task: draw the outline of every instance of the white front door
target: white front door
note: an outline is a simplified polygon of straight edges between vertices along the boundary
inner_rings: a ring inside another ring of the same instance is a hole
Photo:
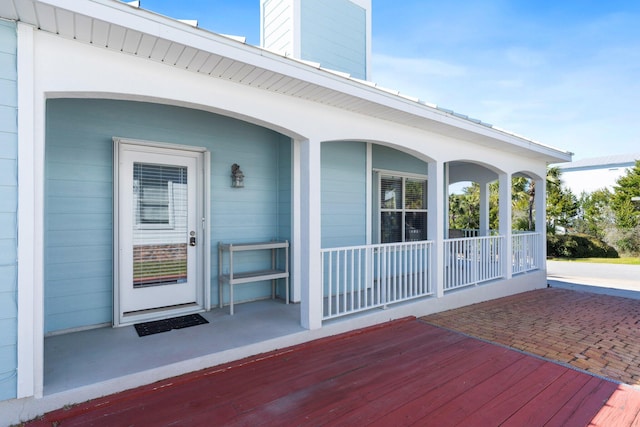
[[[141,320],[156,319],[203,309],[202,245],[204,236],[202,165],[203,153],[196,151],[136,144],[117,141],[117,147],[117,267],[116,290],[117,324],[129,324]]]

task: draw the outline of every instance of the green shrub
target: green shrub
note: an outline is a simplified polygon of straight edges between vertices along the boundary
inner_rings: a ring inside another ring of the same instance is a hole
[[[581,234],[568,234],[564,235],[547,235],[547,254],[549,257],[568,258],[587,258],[591,257],[606,258],[618,258],[619,256],[616,250],[602,241],[592,236]]]

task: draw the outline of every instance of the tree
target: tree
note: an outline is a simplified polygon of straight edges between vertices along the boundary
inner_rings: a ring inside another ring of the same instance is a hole
[[[553,230],[556,226],[571,227],[578,212],[578,200],[570,191],[562,188],[560,179],[561,173],[558,168],[549,168],[546,176],[547,202],[547,224]],[[449,195],[449,225],[451,229],[479,229],[479,211],[480,189],[479,184],[473,182],[471,186],[463,188],[463,194]],[[529,178],[518,176],[512,178],[512,227],[517,230],[535,230],[534,216],[535,212],[535,181]],[[495,230],[499,229],[499,183],[495,181],[489,185],[489,221],[490,229]]]
[[[615,233],[610,233],[608,238],[615,247],[621,252],[635,255],[640,254],[640,203],[633,199],[640,196],[640,160],[638,160],[633,168],[629,169],[626,174],[617,180],[611,200],[611,208],[615,217]]]
[[[546,179],[546,190],[547,194],[546,207],[547,228],[551,233],[555,233],[557,227],[560,226],[566,229],[572,227],[575,219],[578,214],[578,200],[569,189],[562,188],[561,179],[561,171],[556,167],[548,169]]]
[[[632,199],[635,197],[640,197],[640,160],[638,160],[632,169],[627,170],[627,173],[616,181],[617,185],[614,188],[614,193],[611,199],[611,206],[615,216],[616,225],[621,228],[626,229],[634,228],[640,224],[640,204]]]
[[[604,241],[607,231],[615,227],[614,215],[610,205],[613,193],[606,188],[589,193],[582,193],[579,202],[579,218],[576,225],[577,231],[593,236]]]
[[[479,198],[480,191],[478,183],[472,183],[471,186],[463,188],[463,194],[453,194],[449,196],[449,227],[452,229],[479,229]]]

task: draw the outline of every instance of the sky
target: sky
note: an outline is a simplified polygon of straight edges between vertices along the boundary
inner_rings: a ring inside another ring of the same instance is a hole
[[[574,160],[611,155],[640,153],[640,0],[451,0],[446,2],[431,0],[372,0],[372,59],[371,80],[380,85],[477,119],[549,146],[574,153]],[[217,33],[245,36],[248,44],[259,45],[260,0],[141,0],[141,7],[177,19],[197,19],[200,27]]]

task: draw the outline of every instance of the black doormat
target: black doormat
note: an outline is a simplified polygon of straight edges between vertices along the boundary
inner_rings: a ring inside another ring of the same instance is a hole
[[[140,337],[159,333],[169,331],[173,329],[179,329],[209,323],[205,318],[198,314],[192,314],[173,318],[147,322],[136,324],[134,326],[137,332]]]

